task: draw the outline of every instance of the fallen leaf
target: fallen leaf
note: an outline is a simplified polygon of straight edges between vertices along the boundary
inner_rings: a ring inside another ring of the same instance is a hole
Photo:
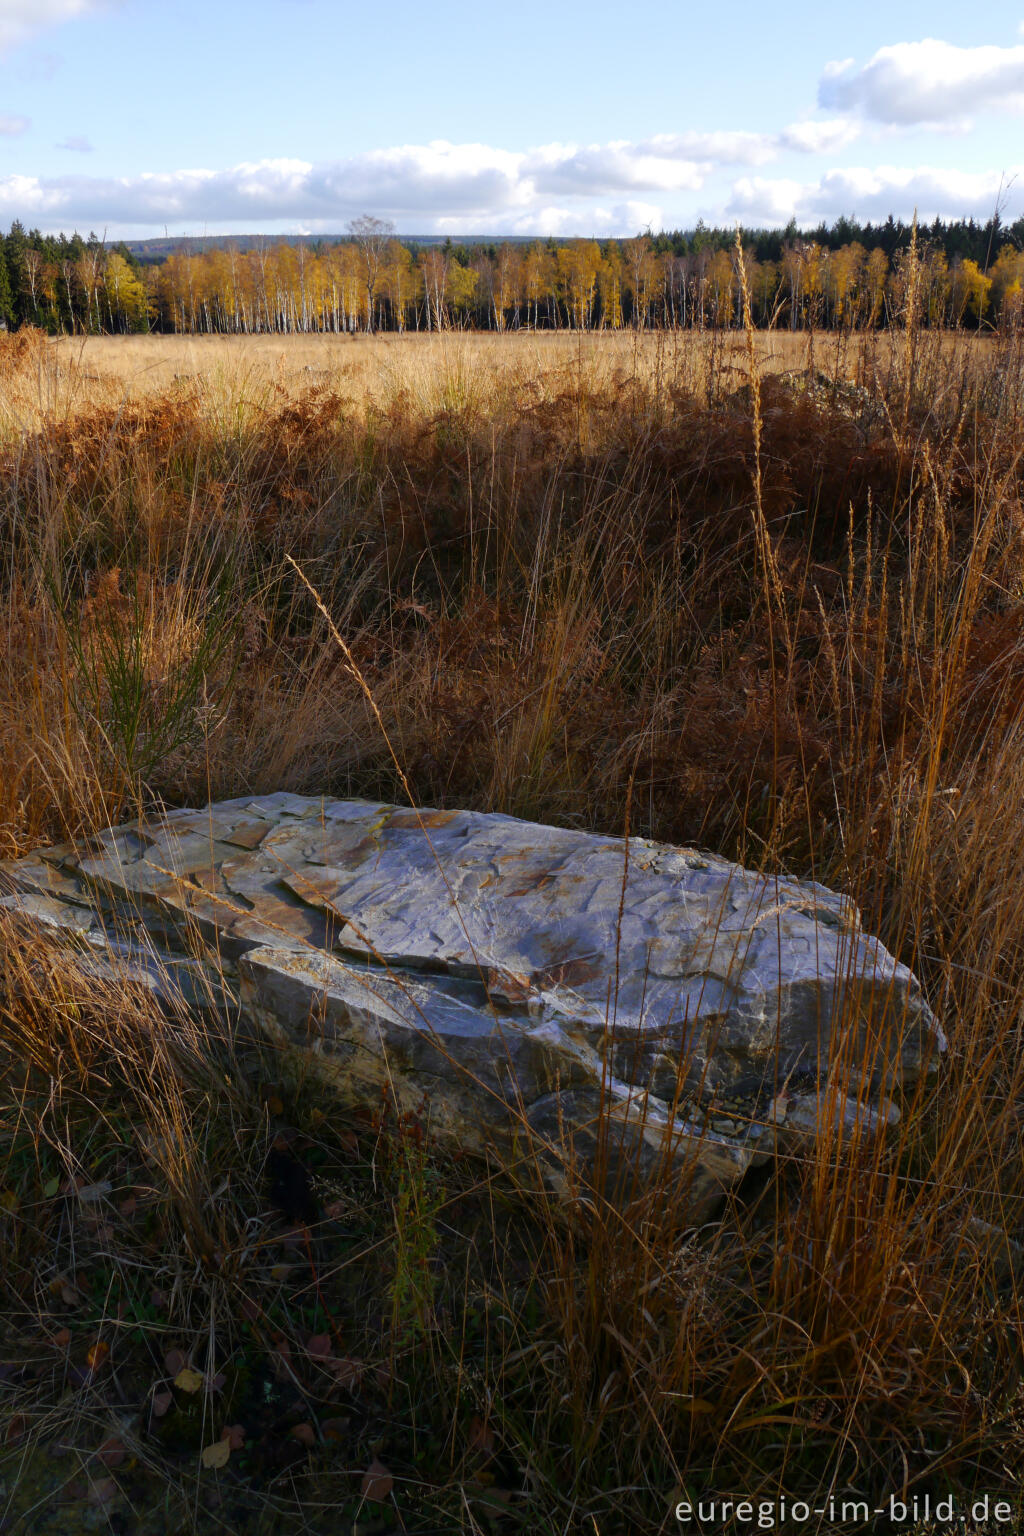
[[[6,1188],[4,1191],[0,1192],[0,1207],[8,1212],[13,1214],[17,1210],[19,1202],[15,1192]]]
[[[270,1273],[272,1281],[279,1282],[286,1280],[294,1266],[287,1263],[282,1263],[272,1266]]]
[[[224,1428],[221,1438],[227,1442],[233,1451],[243,1449],[245,1441],[245,1430],[243,1425],[235,1424]]]
[[[173,1402],[173,1394],[169,1391],[159,1391],[154,1393],[151,1404],[151,1410],[154,1417],[159,1418],[164,1416],[169,1410]]]
[[[350,1420],[346,1418],[332,1418],[322,1421],[321,1427],[322,1435],[325,1442],[335,1444],[347,1439],[350,1426]]]
[[[271,1115],[278,1116],[283,1115],[284,1111],[284,1104],[280,1097],[273,1095],[265,1099],[265,1107]]]
[[[495,1445],[495,1436],[487,1421],[476,1414],[471,1422],[468,1434],[468,1444],[470,1449],[488,1456],[494,1453]]]
[[[312,1425],[307,1422],[303,1422],[294,1426],[290,1431],[290,1437],[307,1446],[315,1445],[316,1435]]]
[[[307,1352],[313,1359],[325,1360],[332,1354],[332,1342],[329,1335],[310,1335],[306,1345]]]
[[[78,1190],[78,1198],[83,1203],[94,1203],[110,1195],[112,1191],[112,1185],[110,1181],[102,1181],[92,1184],[86,1185]]]
[[[332,1373],[339,1385],[344,1389],[350,1390],[357,1387],[362,1377],[364,1368],[362,1362],[348,1357],[331,1358],[325,1363]]]
[[[60,1329],[54,1336],[53,1341],[54,1346],[58,1348],[67,1348],[71,1341],[71,1333],[69,1329],[65,1327]]]
[[[42,1192],[45,1198],[50,1199],[54,1198],[58,1194],[60,1187],[60,1182],[59,1178],[55,1177],[49,1180],[44,1184]]]
[[[87,1350],[86,1361],[89,1369],[94,1372],[100,1369],[110,1354],[110,1346],[105,1341],[99,1340]]]
[[[118,1489],[116,1481],[112,1478],[104,1478],[90,1482],[88,1494],[88,1502],[95,1504],[107,1504],[116,1496]]]
[[[103,1442],[96,1453],[97,1458],[106,1466],[110,1468],[115,1468],[125,1461],[127,1452],[123,1443],[118,1437],[111,1437]]]
[[[25,1432],[27,1423],[24,1415],[18,1414],[14,1414],[8,1423],[5,1438],[8,1443],[18,1440]]]
[[[213,1377],[209,1379],[208,1385],[210,1392],[220,1392],[224,1387],[226,1378],[222,1372],[216,1372]]]
[[[79,1302],[80,1298],[78,1291],[71,1284],[65,1283],[60,1286],[60,1295],[62,1300],[68,1305],[75,1305]]]
[[[383,1502],[392,1492],[394,1480],[388,1468],[375,1457],[364,1474],[361,1485],[361,1493],[363,1497],[374,1502]]]
[[[504,1514],[511,1502],[513,1495],[512,1490],[501,1488],[497,1486],[475,1488],[471,1495],[475,1504],[479,1504],[490,1510],[493,1515],[499,1517]]]
[[[174,1378],[186,1365],[186,1357],[180,1349],[171,1349],[164,1357],[165,1368],[168,1374]]]
[[[203,1385],[203,1375],[191,1368],[186,1366],[178,1372],[174,1379],[173,1385],[189,1395],[199,1392]]]
[[[129,1196],[120,1202],[119,1209],[121,1215],[125,1218],[129,1218],[135,1215],[137,1207],[137,1198],[134,1196]]]
[[[219,1469],[226,1465],[231,1455],[232,1447],[228,1439],[223,1438],[205,1447],[201,1454],[201,1462],[204,1467],[212,1469]]]

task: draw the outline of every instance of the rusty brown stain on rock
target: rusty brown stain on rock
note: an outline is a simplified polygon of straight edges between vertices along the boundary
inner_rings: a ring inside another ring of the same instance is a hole
[[[402,809],[392,813],[383,823],[384,828],[399,830],[439,829],[450,825],[460,813],[455,811],[427,809],[420,811]]]
[[[595,956],[570,959],[552,965],[534,974],[534,979],[538,984],[549,987],[562,986],[573,988],[585,982],[593,980],[601,974],[601,959]]]
[[[243,822],[238,824],[229,831],[221,834],[221,840],[247,850],[252,850],[260,846],[267,834],[271,829],[272,824],[266,821]]]

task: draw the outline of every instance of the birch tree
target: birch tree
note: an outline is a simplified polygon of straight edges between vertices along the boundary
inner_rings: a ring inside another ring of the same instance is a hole
[[[378,288],[388,260],[388,246],[396,230],[391,222],[366,215],[349,222],[347,228],[359,252],[365,286],[366,312],[366,328],[368,332],[374,330],[374,314]]]

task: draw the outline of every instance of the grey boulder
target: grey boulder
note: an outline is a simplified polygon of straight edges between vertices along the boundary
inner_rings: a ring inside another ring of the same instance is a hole
[[[168,1005],[231,1009],[320,1074],[339,1108],[379,1108],[383,1094],[448,1146],[499,1159],[570,1197],[597,1186],[622,1200],[668,1178],[686,1213],[702,1218],[727,1186],[786,1140],[869,1133],[899,1117],[892,1096],[935,1062],[945,1042],[911,972],[863,931],[852,903],[819,885],[755,873],[706,852],[529,823],[502,815],[277,795],[232,800],[99,832],[86,848],[57,847],[0,865],[0,909],[75,946],[87,967],[127,972]]]

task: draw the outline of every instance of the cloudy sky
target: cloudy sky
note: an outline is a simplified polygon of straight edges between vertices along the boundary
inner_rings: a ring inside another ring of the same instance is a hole
[[[28,227],[105,232],[109,238],[183,233],[337,231],[363,212],[392,220],[400,232],[618,234],[707,222],[760,224],[909,215],[988,218],[1001,193],[1005,219],[1024,214],[1024,7],[937,0],[833,6],[790,0],[784,5],[625,5],[616,0],[519,0],[516,6],[472,0],[390,0],[376,6],[344,0],[53,0],[0,0],[0,229],[19,217]]]

